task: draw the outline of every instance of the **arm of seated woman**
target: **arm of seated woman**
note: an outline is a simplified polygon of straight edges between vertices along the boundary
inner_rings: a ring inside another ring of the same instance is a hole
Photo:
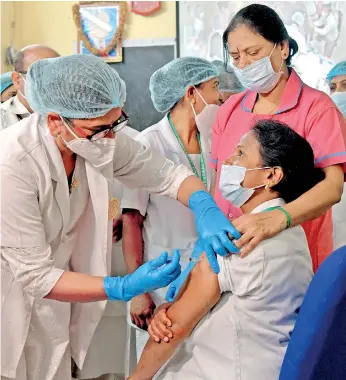
[[[198,262],[187,279],[184,291],[181,291],[179,299],[171,305],[167,312],[167,317],[172,323],[171,331],[173,336],[168,343],[162,344],[158,344],[151,340],[147,343],[134,373],[130,378],[132,380],[138,380],[151,379],[162,366],[173,354],[178,345],[187,337],[189,336],[194,328],[201,319],[218,301],[220,297],[220,289],[218,281],[218,277],[211,269],[205,254],[203,254],[202,260]]]

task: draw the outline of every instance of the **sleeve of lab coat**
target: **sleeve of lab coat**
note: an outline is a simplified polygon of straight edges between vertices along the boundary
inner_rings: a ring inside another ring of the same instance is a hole
[[[167,196],[176,199],[179,188],[182,182],[189,176],[194,174],[184,165],[175,165],[169,160],[163,157],[158,151],[147,148],[141,143],[132,139],[124,134],[118,134],[116,141],[116,148],[114,160],[114,177],[120,181],[128,188],[139,188],[149,191],[147,192]]]
[[[150,197],[150,193],[147,190],[135,188],[136,189],[129,189],[127,188],[124,193],[123,198],[121,204],[121,209],[133,209],[138,210],[143,217],[145,217]],[[143,144],[147,149],[152,149],[150,138],[149,141],[144,134],[140,133],[140,134],[136,136],[136,140]]]
[[[1,173],[2,184],[1,193],[1,253],[2,257],[9,265],[16,281],[21,285],[24,291],[37,298],[42,298],[49,293],[62,274],[63,270],[55,268],[50,246],[46,241],[44,228],[38,202],[38,195],[33,184],[28,177],[28,173],[23,173],[17,172],[13,169],[6,166],[1,166]]]
[[[229,291],[238,296],[246,296],[252,294],[261,288],[262,284],[264,268],[264,252],[262,246],[258,245],[247,257],[241,259],[239,255],[232,255],[225,257],[218,256],[218,260],[220,267],[220,272],[218,275],[218,279],[221,292],[225,292]]]

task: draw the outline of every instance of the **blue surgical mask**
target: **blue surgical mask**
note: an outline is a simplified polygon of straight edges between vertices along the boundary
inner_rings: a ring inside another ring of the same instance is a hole
[[[267,93],[274,89],[283,73],[281,70],[283,64],[283,60],[282,60],[280,68],[278,72],[275,72],[273,68],[271,63],[270,58],[276,46],[276,43],[273,49],[269,56],[263,58],[249,65],[242,69],[238,68],[233,64],[233,68],[235,73],[237,77],[244,87],[248,88],[252,91],[259,93]]]
[[[345,119],[346,119],[346,92],[336,92],[331,95],[331,97],[332,99],[342,114]]]
[[[246,203],[251,197],[254,193],[257,188],[265,187],[265,184],[261,185],[251,188],[245,188],[241,185],[244,180],[247,171],[270,169],[270,167],[248,169],[244,167],[231,165],[222,165],[219,184],[219,188],[224,198],[230,202],[236,207],[240,207]]]

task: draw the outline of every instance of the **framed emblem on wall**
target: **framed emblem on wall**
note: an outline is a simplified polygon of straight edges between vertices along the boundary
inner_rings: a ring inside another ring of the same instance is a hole
[[[93,54],[102,58],[107,62],[122,62],[123,58],[122,49],[122,40],[125,21],[128,13],[128,9],[127,2],[118,1],[120,2],[82,2],[73,6],[73,17],[78,30],[77,51],[80,54]]]

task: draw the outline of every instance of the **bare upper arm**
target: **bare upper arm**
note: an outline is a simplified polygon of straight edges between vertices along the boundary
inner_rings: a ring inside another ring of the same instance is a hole
[[[211,181],[210,192],[213,197],[214,197],[215,193],[216,181],[217,175],[217,171],[215,169],[211,169]]]
[[[220,290],[218,281],[218,277],[211,269],[205,254],[202,255],[202,260],[198,262],[190,274],[186,283],[185,288],[177,301],[173,303],[167,312],[167,316],[172,322],[172,333],[186,336],[190,334],[193,329],[201,319],[218,301],[220,297]]]
[[[124,227],[129,225],[134,226],[132,225],[139,226],[141,229],[143,224],[144,218],[141,214],[139,210],[126,208],[122,211],[123,217],[122,215],[124,226]]]
[[[337,193],[337,195],[340,199],[338,200],[340,201],[343,192],[344,184],[344,179],[345,177],[342,165],[340,164],[336,164],[338,165],[334,165],[326,167],[323,170],[325,174],[325,179],[331,187],[332,188],[336,189]]]

